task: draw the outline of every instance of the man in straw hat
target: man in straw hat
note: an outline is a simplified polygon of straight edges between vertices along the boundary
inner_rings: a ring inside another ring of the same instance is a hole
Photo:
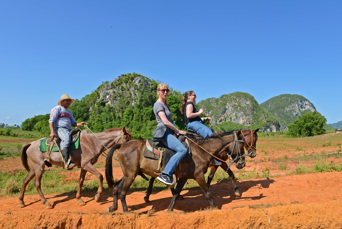
[[[50,132],[50,138],[52,141],[54,137],[57,136],[61,139],[60,145],[60,149],[62,154],[65,167],[65,169],[72,169],[76,164],[72,163],[70,157],[69,159],[69,154],[68,150],[71,140],[70,131],[71,133],[71,126],[77,127],[80,126],[85,126],[86,124],[85,122],[77,123],[74,119],[72,113],[68,108],[74,101],[74,99],[71,99],[68,94],[63,94],[58,102],[58,106],[54,107],[51,111],[49,122]]]

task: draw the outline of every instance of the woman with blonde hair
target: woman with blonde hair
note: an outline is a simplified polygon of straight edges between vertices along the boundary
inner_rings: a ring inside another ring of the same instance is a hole
[[[155,103],[153,109],[158,124],[153,134],[153,137],[161,140],[165,146],[172,150],[176,152],[176,154],[172,156],[162,172],[156,179],[169,186],[173,183],[173,174],[180,161],[183,159],[187,152],[187,150],[185,147],[173,134],[179,135],[180,134],[185,136],[186,132],[178,129],[177,127],[173,125],[172,118],[172,113],[168,107],[166,103],[166,99],[168,95],[169,89],[166,84],[159,84],[157,88],[158,99]]]

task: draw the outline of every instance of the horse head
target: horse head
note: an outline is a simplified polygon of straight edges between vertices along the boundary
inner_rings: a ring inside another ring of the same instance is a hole
[[[259,129],[254,130],[248,129],[246,129],[241,131],[242,132],[245,149],[247,150],[248,154],[251,158],[254,158],[256,155],[256,141],[258,140],[257,131],[258,133]]]
[[[124,126],[122,129],[121,139],[121,143],[124,143],[130,141],[132,138],[132,136],[129,130],[129,127],[127,130]]]
[[[245,167],[245,158],[244,143],[243,138],[244,136],[241,130],[237,131],[233,131],[234,139],[233,141],[228,144],[226,150],[225,149],[228,158],[229,164],[234,163],[235,163],[236,167],[236,168],[241,169]]]

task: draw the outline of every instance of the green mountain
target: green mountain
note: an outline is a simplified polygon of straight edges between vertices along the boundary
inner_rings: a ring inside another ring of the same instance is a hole
[[[92,93],[87,95],[80,100],[76,100],[69,108],[72,112],[77,122],[84,121],[88,122],[88,126],[95,132],[117,127],[123,127],[130,128],[134,138],[143,139],[150,137],[157,124],[153,111],[153,106],[157,98],[156,89],[159,82],[152,80],[147,77],[134,73],[124,74],[116,78],[111,82],[104,82],[96,89]],[[201,101],[196,105],[197,109],[203,108],[207,116],[212,117],[212,121],[207,125],[212,125],[217,130],[222,130],[248,128],[255,129],[260,127],[260,131],[269,132],[274,132],[286,129],[287,125],[297,119],[297,116],[309,111],[315,111],[315,107],[305,98],[299,95],[280,95],[270,99],[260,105],[251,94],[241,92],[228,93],[216,98],[209,98]],[[167,101],[169,107],[173,114],[173,119],[176,125],[181,129],[186,129],[183,116],[180,112],[181,101],[183,95],[178,91],[171,89]],[[23,130],[35,130],[46,133],[49,133],[48,121],[46,115],[41,115],[25,120],[22,124]]]
[[[329,124],[330,126],[336,129],[342,129],[342,121],[339,121],[339,122],[331,124]]]
[[[313,112],[317,110],[312,103],[307,99],[301,95],[291,94],[281,94],[270,99],[259,105],[264,109],[269,112],[279,119],[282,127],[285,128],[289,124],[296,120],[297,120],[298,116],[303,114],[306,112]]]
[[[205,110],[206,115],[212,117],[212,122],[217,128],[214,129],[234,129],[246,127],[253,128],[260,128],[264,131],[270,132],[274,132],[280,130],[280,124],[278,120],[275,116],[261,108],[260,106],[253,96],[247,93],[241,92],[234,92],[234,93],[222,95],[220,98],[211,98],[204,100],[200,101],[197,105],[199,110],[201,108]]]

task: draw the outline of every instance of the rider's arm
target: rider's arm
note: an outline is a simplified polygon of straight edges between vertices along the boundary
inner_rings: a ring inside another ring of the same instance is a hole
[[[186,107],[186,115],[188,119],[194,118],[198,116],[204,112],[204,111],[205,110],[201,109],[197,112],[193,112],[194,109],[193,104],[188,104]]]
[[[175,131],[176,134],[180,134],[184,135],[187,133],[184,131],[180,130],[171,123],[167,118],[164,111],[159,111],[158,114],[164,125],[170,129],[174,131]]]

